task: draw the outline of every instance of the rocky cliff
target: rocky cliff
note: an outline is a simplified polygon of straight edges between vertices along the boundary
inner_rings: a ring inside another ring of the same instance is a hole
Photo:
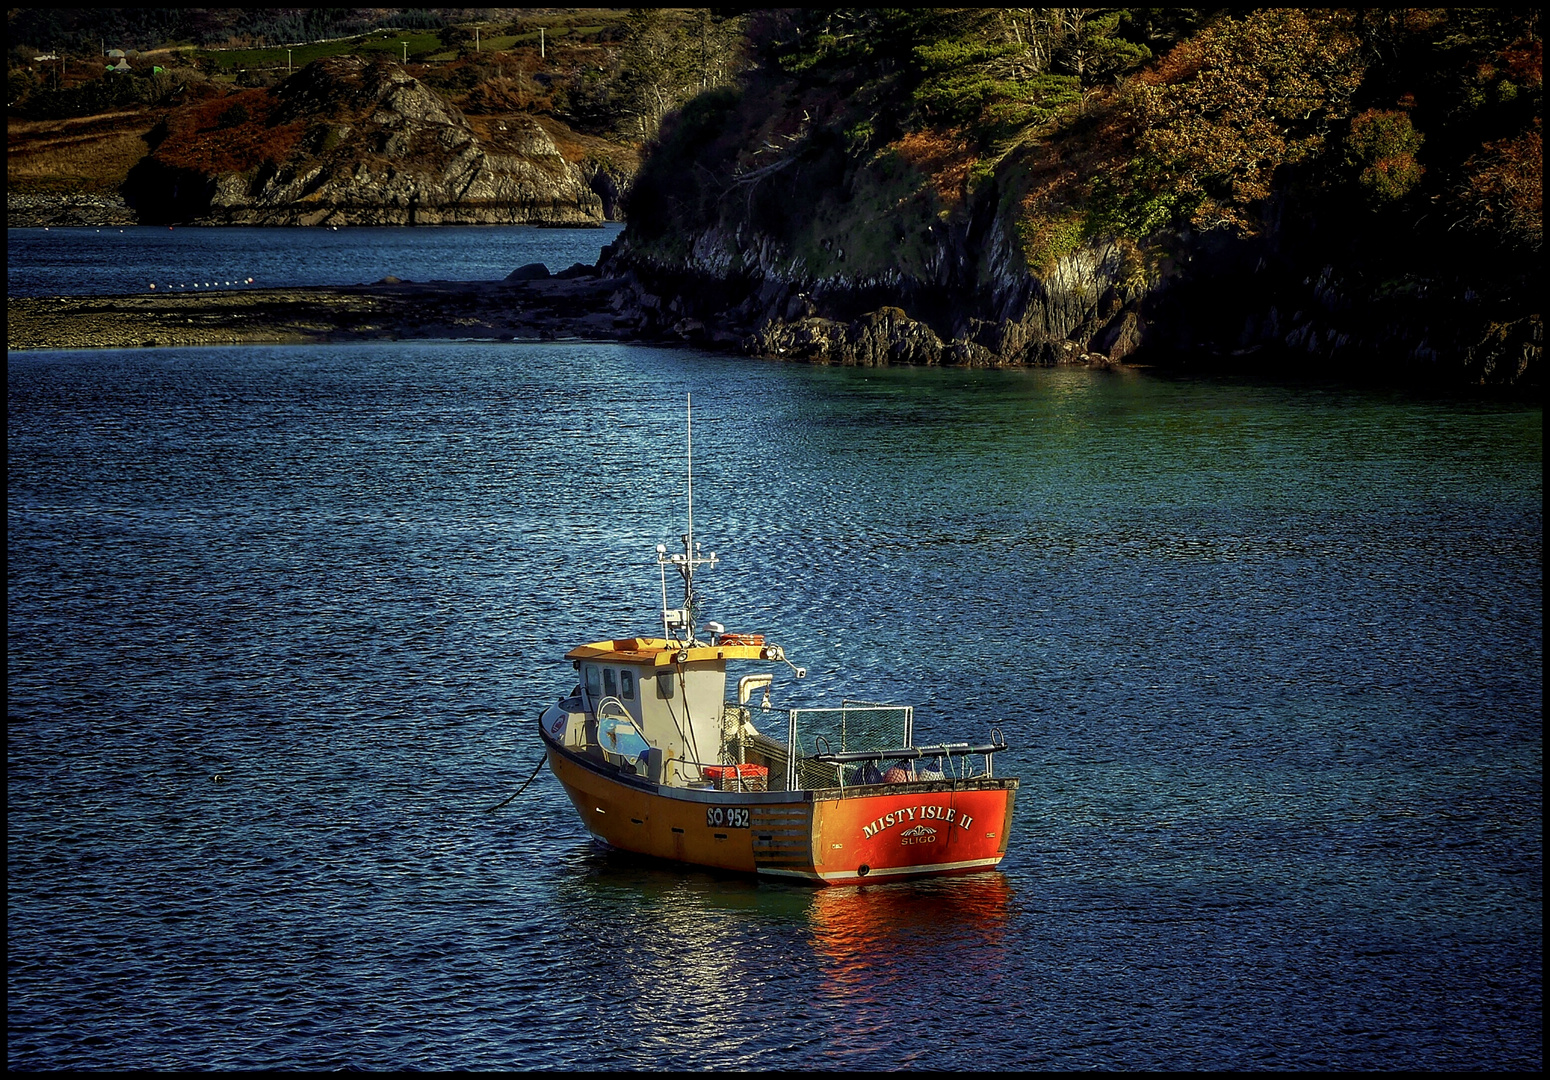
[[[622,321],[651,336],[665,335],[761,357],[845,365],[1041,366],[1071,363],[1102,367],[1138,361],[1179,367],[1304,372],[1428,382],[1538,386],[1543,350],[1543,319],[1513,296],[1491,297],[1464,280],[1430,279],[1372,282],[1358,272],[1270,258],[1261,244],[1232,244],[1189,235],[1158,237],[1152,249],[1111,243],[1082,246],[1043,274],[1008,271],[974,282],[887,275],[872,278],[814,277],[794,269],[784,247],[768,236],[755,238],[749,248],[765,255],[727,276],[721,238],[709,232],[691,239],[698,256],[676,266],[642,256],[622,237],[603,268],[627,283],[614,304]],[[943,267],[969,265],[986,253],[967,246],[961,234],[944,236],[938,260]]]
[[[114,194],[88,193],[47,194],[15,193],[7,192],[7,223],[9,228],[109,226],[135,225],[139,220],[134,211],[121,196]]]
[[[789,238],[713,228],[687,238],[688,255],[675,263],[632,245],[628,232],[605,257],[604,270],[630,283],[616,306],[644,332],[671,332],[688,340],[733,347],[755,356],[863,366],[898,364],[992,366],[1080,363],[1106,365],[1126,358],[1142,343],[1143,303],[1153,290],[1136,275],[1136,251],[1112,243],[1085,247],[1062,257],[1046,275],[1035,275],[1013,267],[1004,224],[992,221],[987,230],[941,225],[931,247],[932,276],[923,277],[895,268],[873,273],[815,273],[792,254]]]
[[[276,87],[209,103],[168,118],[156,134],[155,151],[130,174],[125,196],[143,220],[239,225],[530,224],[576,226],[602,223],[606,206],[581,168],[566,161],[546,131],[531,116],[513,115],[490,121],[483,140],[460,112],[393,63],[344,57],[315,62]]]
[[[855,176],[821,193],[793,166],[777,202],[838,201],[847,211],[806,221],[784,217],[772,228],[747,220],[719,220],[665,237],[630,227],[605,260],[605,271],[629,283],[616,302],[621,318],[646,334],[662,334],[763,357],[848,365],[908,364],[986,366],[1145,363],[1201,368],[1316,371],[1342,376],[1526,386],[1537,386],[1543,351],[1543,315],[1524,306],[1521,277],[1505,264],[1506,284],[1496,293],[1469,274],[1374,275],[1361,261],[1277,234],[1248,238],[1171,228],[1138,242],[1086,241],[1040,268],[1029,268],[1016,212],[1016,160],[957,214],[878,222],[859,195]]]
[[[667,123],[630,191],[627,229],[603,269],[631,283],[616,303],[620,319],[640,329],[765,356],[844,364],[1161,364],[1402,381],[1537,386],[1542,359],[1540,53],[1534,28],[1513,17],[1438,16],[1399,24],[1354,12],[1314,16],[1278,11],[1212,19],[1154,66],[1120,82],[1060,97],[1060,76],[997,82],[998,65],[1030,39],[985,51],[980,31],[1006,30],[1000,15],[975,16],[974,34],[938,41],[940,19],[771,15],[758,39],[767,61],[733,89],[701,95]]]

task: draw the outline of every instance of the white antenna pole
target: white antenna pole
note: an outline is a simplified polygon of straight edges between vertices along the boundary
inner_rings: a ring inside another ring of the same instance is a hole
[[[667,596],[665,580],[665,559],[663,546],[659,545],[658,550],[659,567],[661,574],[663,636],[664,640],[669,638]]]
[[[692,463],[692,395],[686,395],[688,476],[687,495],[687,531],[680,536],[684,546],[682,555],[668,555],[665,544],[657,544],[658,561],[663,573],[663,610],[664,638],[674,626],[686,637],[680,640],[694,641],[692,612],[694,607],[693,574],[699,565],[715,566],[719,559],[714,551],[707,556],[701,556],[693,540]],[[665,581],[665,568],[671,562],[684,579],[684,592],[683,607],[676,612],[667,608]]]
[[[686,553],[692,560],[693,552],[693,515],[692,492],[692,393],[686,395],[687,435],[687,478],[688,482],[687,493],[687,524]]]

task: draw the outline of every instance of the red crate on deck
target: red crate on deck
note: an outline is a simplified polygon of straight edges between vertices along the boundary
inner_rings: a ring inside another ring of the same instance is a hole
[[[717,789],[723,791],[766,791],[768,786],[768,767],[751,764],[740,765],[707,766],[702,769],[706,778],[715,782]]]

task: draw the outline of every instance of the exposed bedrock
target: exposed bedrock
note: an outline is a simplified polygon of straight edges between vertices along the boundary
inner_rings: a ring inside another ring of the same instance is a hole
[[[985,366],[1157,363],[1188,367],[1352,373],[1421,382],[1537,387],[1543,351],[1543,316],[1477,293],[1465,284],[1441,280],[1389,282],[1330,264],[1312,265],[1277,250],[1273,242],[1174,232],[1142,244],[1092,243],[1061,258],[1043,277],[1027,271],[1012,255],[1009,231],[996,221],[971,243],[971,229],[941,230],[936,280],[925,281],[895,272],[868,276],[807,275],[781,239],[708,229],[689,243],[690,256],[677,264],[631,248],[628,231],[600,265],[625,283],[614,299],[617,321],[638,331],[763,357],[859,366],[902,364]]]
[[[459,110],[395,65],[344,57],[314,63],[272,91],[278,100],[265,124],[273,147],[261,153],[255,149],[233,169],[191,166],[202,159],[233,164],[206,151],[200,140],[223,137],[223,132],[172,131],[131,175],[125,190],[143,219],[238,225],[536,224],[577,226],[602,224],[606,199],[593,189],[598,186],[616,202],[618,178],[566,161],[548,133],[531,116],[507,116],[482,140]]]

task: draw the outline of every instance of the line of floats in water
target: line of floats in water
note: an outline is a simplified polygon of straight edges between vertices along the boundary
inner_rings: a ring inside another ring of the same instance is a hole
[[[165,289],[209,289],[229,287],[240,287],[255,284],[255,279],[249,276],[231,280],[206,282],[180,283],[162,283]],[[154,291],[158,288],[158,284],[151,281],[148,285],[148,291]],[[44,226],[42,231],[49,231],[50,227]],[[124,229],[118,229],[119,234],[124,234]],[[95,229],[96,233],[100,234],[102,229]],[[174,227],[168,226],[170,232]]]
[[[250,277],[233,280],[188,284],[171,284],[164,286],[169,289],[182,289],[186,288],[197,289],[201,288],[210,289],[222,287],[239,287],[253,284],[255,279]],[[157,290],[157,284],[153,282],[148,286],[151,291]]]

